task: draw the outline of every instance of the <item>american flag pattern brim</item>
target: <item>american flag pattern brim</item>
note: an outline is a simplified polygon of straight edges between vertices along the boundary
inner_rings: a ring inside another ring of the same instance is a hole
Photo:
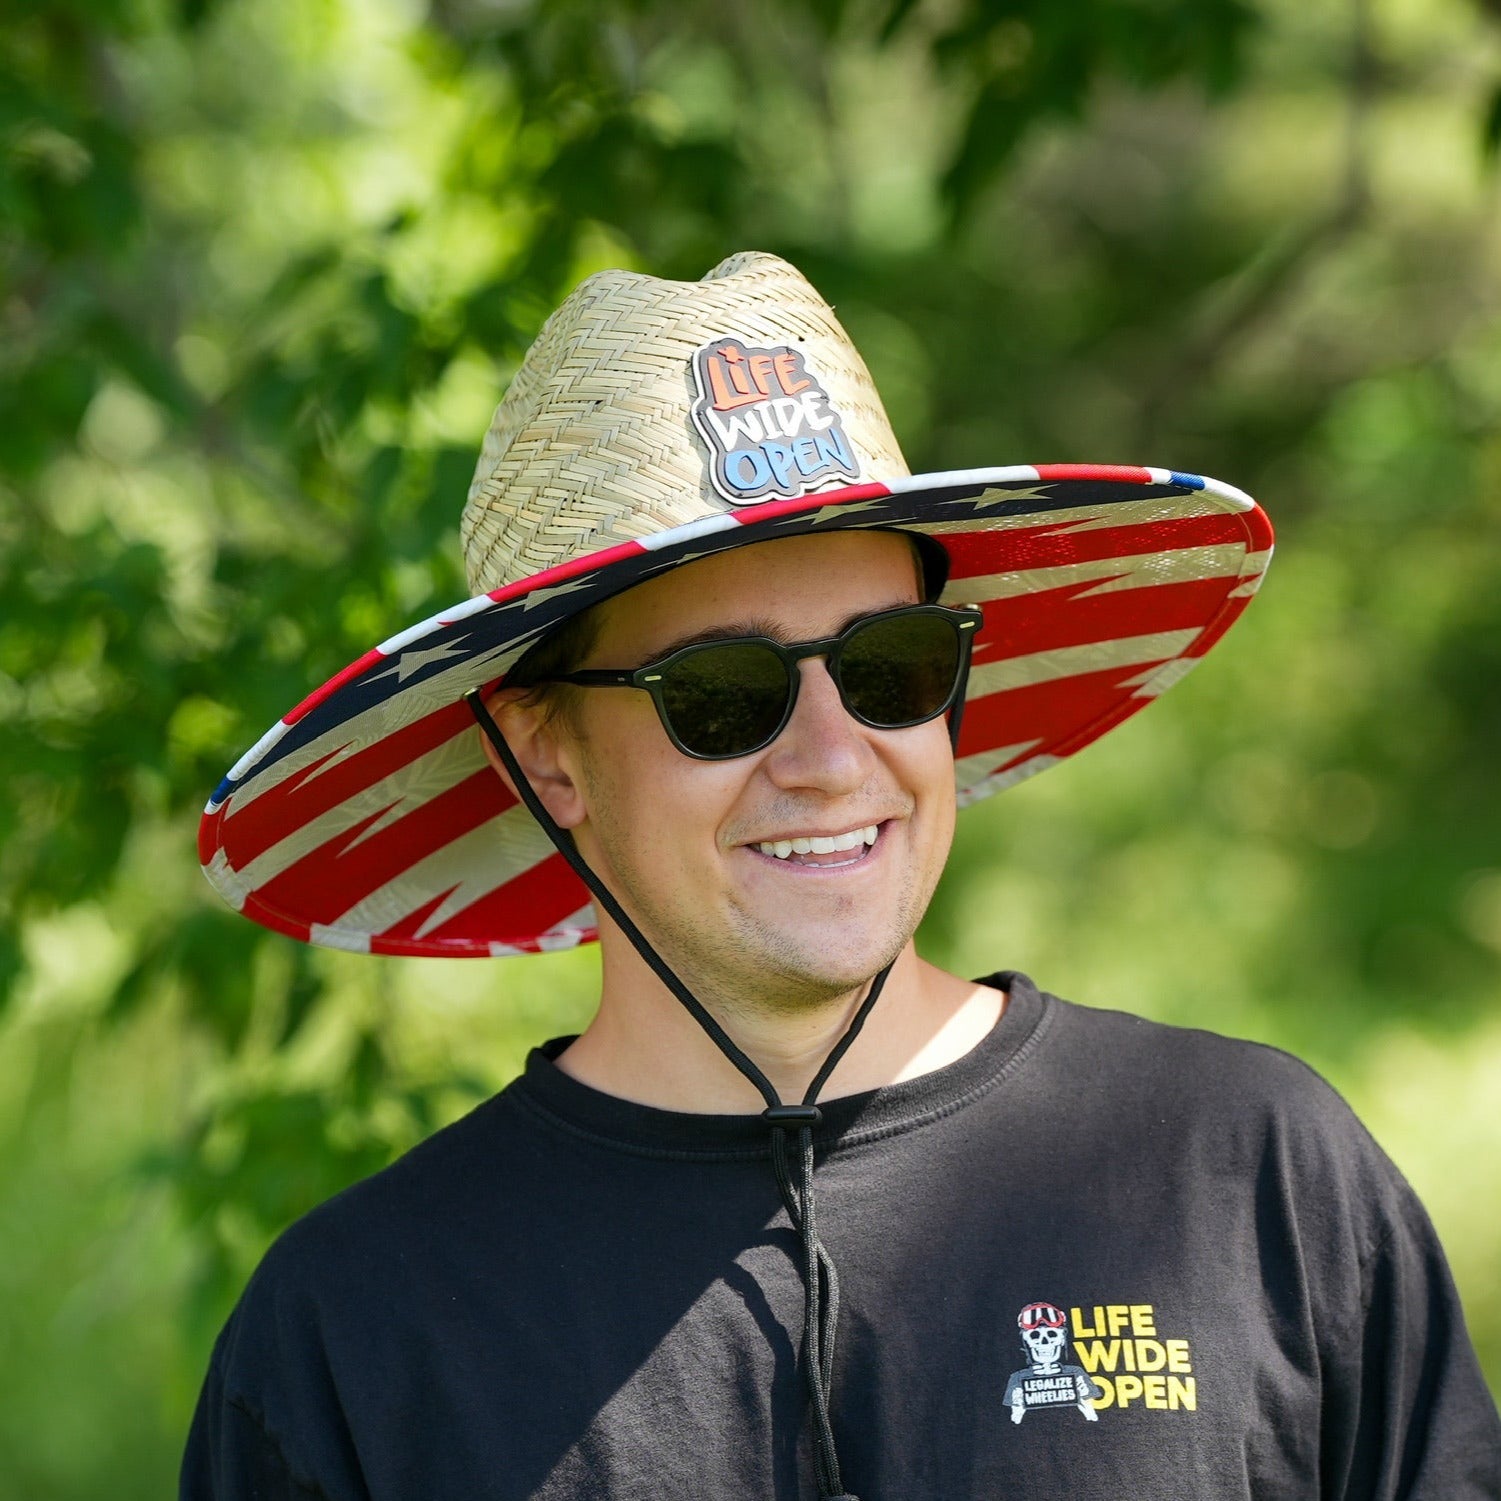
[[[951,565],[944,600],[983,606],[955,769],[961,806],[1055,765],[1143,707],[1186,674],[1237,618],[1258,586],[1272,547],[1271,525],[1249,496],[1217,481],[1165,470],[1111,466],[1029,466],[912,476],[719,514],[582,556],[465,602],[399,634],[352,663],[287,714],[231,769],[207,805],[199,831],[200,858],[210,882],[234,908],[265,926],[304,941],[345,950],[416,956],[496,956],[569,947],[597,936],[587,893],[540,828],[487,765],[463,692],[498,682],[520,655],[560,620],[668,568],[747,542],[843,528],[894,527],[926,533],[946,548]]]

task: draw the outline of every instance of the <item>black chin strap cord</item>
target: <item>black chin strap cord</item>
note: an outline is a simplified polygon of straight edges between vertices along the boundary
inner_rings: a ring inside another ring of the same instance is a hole
[[[829,1408],[839,1303],[839,1282],[834,1264],[818,1237],[813,1176],[814,1162],[813,1128],[822,1120],[815,1098],[859,1034],[888,977],[890,965],[876,975],[843,1036],[824,1061],[798,1105],[784,1105],[771,1081],[675,974],[581,856],[570,834],[551,819],[484,703],[481,689],[463,695],[475,718],[505,766],[520,799],[604,911],[619,926],[654,973],[689,1012],[726,1057],[766,1100],[763,1118],[770,1124],[772,1161],[781,1197],[800,1243],[802,1279],[805,1287],[804,1362],[814,1427],[814,1458],[820,1501],[857,1501],[843,1490]],[[791,1128],[797,1129],[796,1161],[791,1160]]]

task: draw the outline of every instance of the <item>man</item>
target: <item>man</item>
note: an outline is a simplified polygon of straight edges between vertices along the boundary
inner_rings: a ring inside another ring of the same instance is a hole
[[[911,944],[948,852],[956,807],[1066,757],[1178,680],[1243,609],[1267,561],[1270,528],[1240,491],[1176,472],[1058,466],[907,477],[865,369],[825,303],[785,262],[745,254],[689,285],[607,272],[581,286],[542,330],[487,434],[462,528],[475,599],[384,643],[297,707],[235,767],[206,810],[201,844],[209,878],[246,914],[301,939],[378,953],[490,955],[601,941],[600,1010],[581,1037],[548,1043],[499,1097],[295,1225],[268,1254],[217,1345],[183,1468],[187,1498],[853,1497],[1494,1498],[1501,1495],[1501,1438],[1432,1229],[1397,1173],[1330,1090],[1284,1054],[1057,1001],[1012,972],[973,984],[923,963]]]

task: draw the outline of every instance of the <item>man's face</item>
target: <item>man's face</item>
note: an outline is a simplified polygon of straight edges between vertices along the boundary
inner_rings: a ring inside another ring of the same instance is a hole
[[[930,899],[951,845],[955,808],[953,766],[945,718],[896,732],[866,728],[846,713],[823,659],[803,661],[797,706],[789,725],[768,748],[741,758],[713,763],[689,758],[673,748],[646,693],[615,688],[586,690],[556,730],[586,807],[573,832],[585,856],[689,985],[728,1008],[743,1000],[797,1007],[846,993],[866,981],[906,946]],[[707,634],[759,634],[790,644],[835,635],[858,616],[920,601],[914,550],[904,538],[872,531],[773,540],[706,558],[636,587],[601,607],[604,619],[586,668],[634,668]],[[760,846],[850,834],[872,826],[878,831],[874,844],[780,859]]]

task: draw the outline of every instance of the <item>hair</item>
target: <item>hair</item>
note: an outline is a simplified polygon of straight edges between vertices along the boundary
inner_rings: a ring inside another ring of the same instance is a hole
[[[580,695],[576,685],[555,681],[559,676],[579,670],[599,641],[602,625],[601,607],[609,601],[600,601],[559,624],[528,649],[505,676],[503,687],[526,690],[520,701],[528,706],[542,706],[547,722],[561,714],[576,728],[572,713]],[[925,534],[900,531],[912,546],[923,602],[933,602],[939,597],[947,580],[950,559],[941,544]]]
[[[601,602],[567,619],[546,634],[523,654],[505,676],[503,688],[524,690],[520,702],[529,707],[540,706],[548,723],[560,714],[577,726],[572,712],[581,692],[575,685],[556,681],[557,677],[578,670],[597,644],[602,627]]]
[[[925,533],[911,532],[901,532],[912,544],[916,558],[923,603],[936,603],[947,584],[950,564],[949,553],[936,539]]]

